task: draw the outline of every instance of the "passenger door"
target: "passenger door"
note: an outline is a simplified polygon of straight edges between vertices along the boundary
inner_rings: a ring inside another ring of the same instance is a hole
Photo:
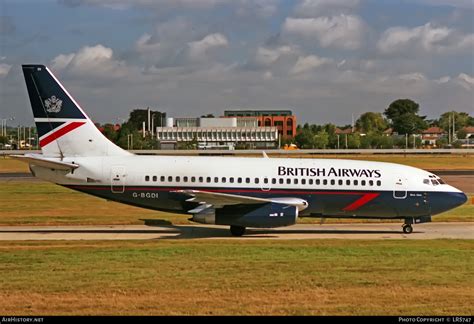
[[[111,181],[111,189],[112,193],[123,193],[125,188],[125,184],[126,170],[124,166],[112,166],[111,169],[110,177]]]

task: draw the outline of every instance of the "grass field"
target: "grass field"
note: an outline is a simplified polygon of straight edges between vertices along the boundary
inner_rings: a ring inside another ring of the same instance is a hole
[[[474,241],[448,240],[422,241],[348,241],[344,240],[302,241],[197,241],[167,240],[142,242],[43,242],[3,243],[0,247],[0,313],[12,315],[88,314],[145,315],[221,315],[225,314],[240,315],[435,315],[473,314],[474,274],[472,266]]]
[[[439,155],[436,154],[432,155],[350,155],[305,155],[301,156],[297,155],[288,155],[289,158],[331,158],[361,160],[388,162],[404,164],[429,170],[452,170],[456,169],[469,170],[474,170],[473,155]],[[0,158],[0,172],[29,172],[27,164],[8,158],[2,157],[4,158]]]
[[[183,215],[167,213],[143,209],[108,201],[81,193],[49,183],[36,181],[32,182],[0,182],[0,225],[63,225],[116,224],[144,224],[140,219],[162,219],[175,224],[189,224],[188,217]],[[473,194],[466,204],[448,212],[434,217],[433,221],[474,221],[474,213]],[[326,223],[343,222],[367,222],[367,220],[349,220],[345,219],[335,220],[327,219]],[[309,218],[301,218],[299,223],[319,223],[321,219]]]

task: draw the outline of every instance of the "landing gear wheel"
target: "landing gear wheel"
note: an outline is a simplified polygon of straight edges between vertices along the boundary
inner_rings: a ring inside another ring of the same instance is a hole
[[[233,236],[241,236],[245,234],[246,228],[244,227],[231,225],[230,227],[230,231]]]
[[[413,227],[409,224],[404,224],[403,227],[403,232],[406,234],[411,234],[413,231]]]

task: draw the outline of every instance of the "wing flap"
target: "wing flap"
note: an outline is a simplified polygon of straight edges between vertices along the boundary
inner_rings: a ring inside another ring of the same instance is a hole
[[[29,155],[10,155],[11,158],[19,160],[23,162],[42,167],[51,169],[67,171],[69,170],[73,170],[79,167],[79,165],[73,163],[61,162],[63,161],[50,160],[39,156]]]

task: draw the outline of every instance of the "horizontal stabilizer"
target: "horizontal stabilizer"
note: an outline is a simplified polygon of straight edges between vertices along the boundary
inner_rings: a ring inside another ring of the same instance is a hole
[[[34,155],[10,155],[9,157],[19,160],[23,162],[42,167],[51,169],[68,171],[66,170],[73,170],[79,167],[79,165],[73,163],[69,163],[55,160],[47,159],[40,156]]]

